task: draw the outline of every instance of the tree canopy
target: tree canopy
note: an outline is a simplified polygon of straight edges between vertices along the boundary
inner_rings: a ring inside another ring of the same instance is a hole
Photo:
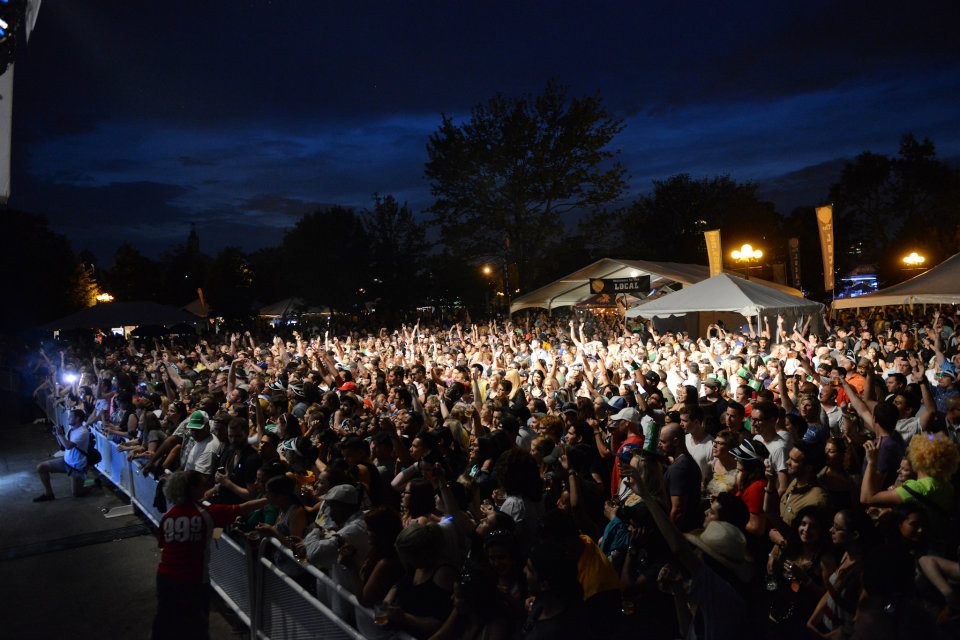
[[[517,272],[521,289],[537,281],[548,240],[563,235],[562,213],[598,209],[618,199],[625,186],[625,171],[608,145],[623,128],[622,120],[609,116],[598,96],[569,98],[563,86],[551,81],[539,96],[512,98],[500,94],[474,108],[468,121],[459,124],[444,114],[440,127],[428,140],[425,171],[435,200],[429,210],[447,248],[472,261],[495,260]]]
[[[726,176],[695,179],[686,173],[654,181],[652,193],[640,197],[627,208],[608,214],[602,213],[587,219],[581,227],[584,236],[593,238],[597,252],[627,258],[632,257],[677,262],[705,263],[707,259],[703,231],[720,228],[724,246],[733,247],[745,242],[763,243],[768,251],[779,244],[779,229],[781,221],[772,203],[764,201],[758,196],[757,185],[749,182],[739,183]]]
[[[840,255],[848,267],[859,262],[876,263],[886,279],[895,279],[900,266],[899,260],[906,251],[922,250],[933,263],[954,254],[960,246],[960,171],[938,158],[934,144],[928,139],[918,140],[910,133],[901,139],[898,155],[890,157],[870,152],[863,152],[846,165],[839,180],[829,188],[837,224],[837,246],[849,248]]]

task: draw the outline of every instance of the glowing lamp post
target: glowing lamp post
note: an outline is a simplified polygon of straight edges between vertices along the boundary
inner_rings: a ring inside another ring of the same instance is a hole
[[[902,259],[902,261],[908,268],[915,269],[921,268],[925,262],[925,257],[921,255],[914,251],[907,256]]]
[[[96,296],[96,302],[101,303],[111,302],[115,299],[111,294],[107,293],[101,293]]]
[[[739,262],[749,262],[758,260],[763,256],[763,252],[761,250],[755,249],[749,244],[745,244],[738,250],[734,250],[731,255],[732,255],[733,259]]]

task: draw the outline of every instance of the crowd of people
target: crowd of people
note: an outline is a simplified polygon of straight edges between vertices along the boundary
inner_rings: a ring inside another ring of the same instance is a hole
[[[177,543],[200,543],[216,523],[250,539],[273,536],[297,558],[326,572],[375,611],[384,635],[400,629],[416,638],[608,638],[619,632],[654,638],[845,638],[952,637],[960,617],[956,482],[960,440],[960,309],[898,309],[828,317],[789,328],[783,319],[737,327],[711,325],[704,336],[657,331],[653,322],[630,327],[611,315],[561,320],[543,315],[483,325],[415,326],[333,335],[321,327],[210,333],[200,338],[133,340],[108,335],[47,344],[35,357],[34,370],[48,377],[36,393],[54,395],[71,409],[69,422],[56,436],[65,453],[37,467],[45,491],[36,501],[54,500],[49,473],[68,473],[81,494],[91,429],[106,433],[146,473],[163,481],[170,503],[159,534],[165,549],[157,582],[162,601],[154,631],[188,610],[178,584],[204,585],[205,577]]]

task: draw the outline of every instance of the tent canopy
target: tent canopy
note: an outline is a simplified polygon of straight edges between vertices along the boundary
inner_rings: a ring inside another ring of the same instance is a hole
[[[260,317],[284,317],[300,315],[323,314],[330,314],[330,307],[320,306],[308,306],[301,298],[291,297],[263,307],[259,311]]]
[[[641,304],[627,311],[627,317],[662,318],[697,312],[732,312],[747,317],[760,315],[789,314],[820,314],[825,306],[785,292],[757,281],[750,281],[727,274],[721,274],[702,281],[687,288]]]
[[[59,330],[105,328],[140,325],[172,325],[180,323],[191,323],[197,320],[196,316],[175,307],[147,301],[140,302],[123,302],[101,303],[75,313],[43,326],[45,330]]]
[[[833,305],[835,309],[918,304],[960,304],[960,253],[957,253],[928,271],[900,283],[868,295],[834,300]]]
[[[709,278],[709,268],[703,265],[604,258],[540,288],[516,298],[511,305],[511,313],[530,308],[545,308],[549,310],[561,307],[571,306],[586,300],[594,294],[590,289],[589,283],[591,278],[621,278],[650,276],[651,289],[659,289],[663,287],[678,284],[686,286],[695,284]],[[798,297],[802,294],[795,289],[786,286],[751,278],[751,281],[759,282],[778,290]]]
[[[207,317],[209,314],[209,309],[198,297],[191,302],[181,309],[200,317]]]

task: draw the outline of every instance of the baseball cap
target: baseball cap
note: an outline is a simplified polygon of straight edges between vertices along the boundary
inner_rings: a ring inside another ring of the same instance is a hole
[[[634,443],[629,443],[623,445],[617,455],[620,462],[628,464],[633,456],[634,452],[638,452],[642,451],[642,445]]]
[[[207,425],[208,417],[205,412],[198,410],[191,414],[188,420],[187,427],[191,429],[202,429]]]
[[[617,395],[611,397],[607,399],[606,403],[609,408],[614,411],[620,411],[626,407],[626,401],[622,396]]]
[[[348,484],[342,484],[331,487],[323,497],[324,501],[332,501],[355,505],[359,503],[359,492],[355,486]]]
[[[357,385],[351,381],[347,381],[342,385],[337,388],[338,391],[345,392],[355,392],[357,389]]]
[[[636,425],[641,423],[641,415],[639,411],[632,407],[626,407],[609,418],[611,422],[619,420],[624,420]]]

